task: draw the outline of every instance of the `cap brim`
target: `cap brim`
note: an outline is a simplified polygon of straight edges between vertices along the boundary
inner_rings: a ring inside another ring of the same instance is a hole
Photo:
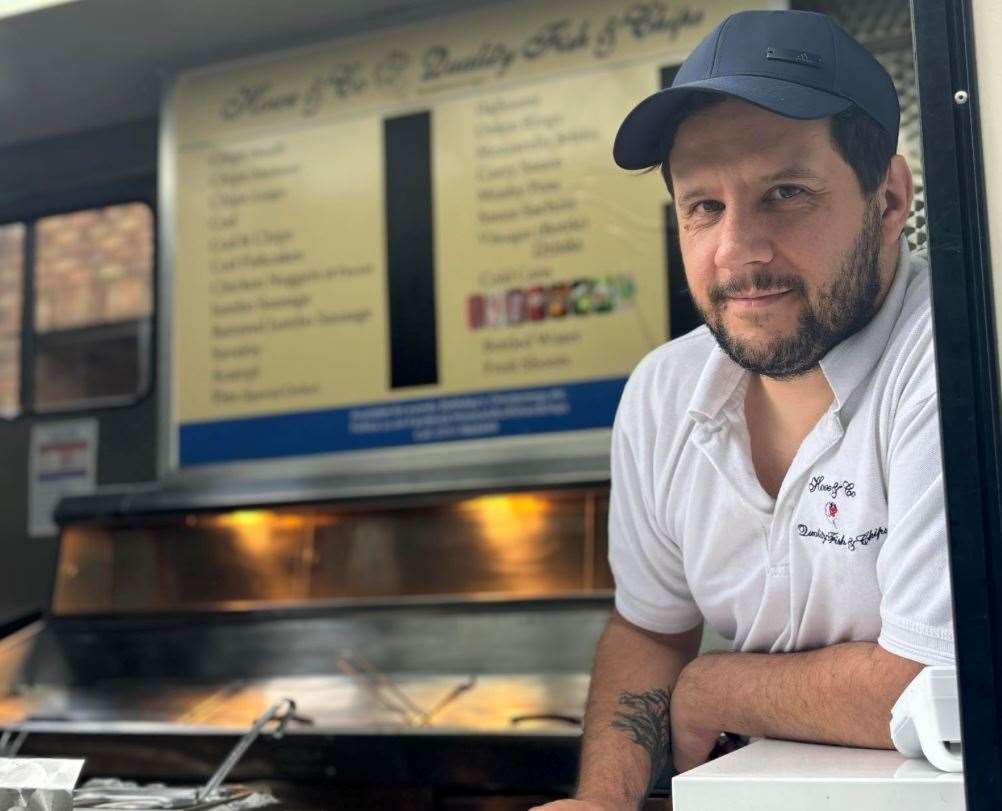
[[[613,154],[616,163],[623,169],[644,169],[661,163],[668,157],[662,153],[666,127],[679,108],[694,91],[704,91],[739,98],[785,117],[808,120],[830,116],[848,109],[854,102],[825,91],[769,77],[751,76],[727,76],[693,82],[659,91],[639,103],[628,115],[620,127],[615,140]]]

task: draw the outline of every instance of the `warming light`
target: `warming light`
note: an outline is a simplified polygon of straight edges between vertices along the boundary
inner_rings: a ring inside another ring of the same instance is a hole
[[[546,516],[552,506],[548,499],[532,494],[512,494],[479,497],[464,501],[460,508],[473,514],[478,527],[480,539],[490,550],[501,574],[508,582],[504,584],[504,589],[527,593],[547,591],[550,578],[542,554],[546,547],[540,541],[546,530]]]

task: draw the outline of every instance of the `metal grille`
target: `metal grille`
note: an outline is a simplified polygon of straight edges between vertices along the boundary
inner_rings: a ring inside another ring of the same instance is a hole
[[[927,241],[924,182],[921,146],[921,121],[913,58],[910,12],[907,0],[796,0],[791,5],[797,9],[822,12],[832,16],[853,36],[872,51],[889,73],[897,89],[901,107],[901,121],[898,150],[907,160],[914,178],[915,192],[912,210],[905,228],[905,234],[912,249],[924,247]]]
[[[794,8],[825,13],[835,18],[846,31],[871,50],[879,51],[890,41],[904,39],[910,49],[911,39],[910,10],[908,0],[794,0],[791,4]]]

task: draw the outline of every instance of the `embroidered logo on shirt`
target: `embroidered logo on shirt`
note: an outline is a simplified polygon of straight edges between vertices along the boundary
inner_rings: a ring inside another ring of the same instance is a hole
[[[821,491],[828,494],[833,501],[841,495],[844,495],[849,498],[855,498],[856,494],[855,489],[855,483],[848,480],[838,480],[827,482],[825,475],[816,475],[810,481],[808,485],[809,492],[813,493]]]
[[[825,506],[825,512],[826,516],[831,522],[833,526],[837,529],[838,527],[836,520],[838,513],[838,506],[833,502],[828,502]]]
[[[864,547],[886,535],[888,531],[886,527],[880,526],[853,536],[847,536],[843,533],[816,528],[811,528],[802,523],[797,526],[798,533],[801,537],[816,538],[823,544],[829,544],[846,547],[851,551],[855,551],[858,546]]]
[[[826,495],[827,499],[823,506],[823,516],[831,525],[832,529],[826,529],[802,523],[797,524],[797,530],[800,537],[817,539],[820,543],[846,547],[851,551],[856,551],[857,547],[866,546],[887,534],[887,527],[880,526],[855,534],[847,534],[840,528],[839,523],[843,519],[838,500],[855,499],[857,494],[855,482],[845,479],[827,479],[825,475],[818,474],[812,477],[807,486],[808,492]]]

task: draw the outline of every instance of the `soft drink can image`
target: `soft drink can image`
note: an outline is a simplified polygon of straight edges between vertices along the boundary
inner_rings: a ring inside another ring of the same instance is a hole
[[[636,291],[636,286],[632,276],[624,274],[617,277],[616,282],[616,292],[617,300],[623,308],[632,306],[634,302]]]
[[[485,295],[485,326],[489,328],[503,327],[506,323],[506,307],[505,294],[501,292],[492,292]]]
[[[571,302],[571,309],[575,314],[582,315],[588,314],[592,308],[592,292],[593,282],[589,279],[579,279],[574,282],[571,288],[570,298]]]
[[[527,320],[527,297],[525,291],[518,289],[513,289],[508,291],[506,298],[507,323],[510,325],[519,324]]]
[[[468,297],[466,310],[468,327],[472,330],[476,330],[484,327],[485,308],[483,295],[477,294],[473,294]]]
[[[546,312],[548,318],[560,318],[567,315],[569,303],[568,301],[570,292],[569,287],[566,283],[559,283],[551,286],[548,290]]]
[[[527,300],[529,320],[536,321],[544,319],[546,315],[546,292],[542,286],[531,287],[528,293]]]
[[[612,311],[614,307],[613,293],[607,281],[603,280],[597,280],[591,292],[592,307],[595,312],[603,313]]]

